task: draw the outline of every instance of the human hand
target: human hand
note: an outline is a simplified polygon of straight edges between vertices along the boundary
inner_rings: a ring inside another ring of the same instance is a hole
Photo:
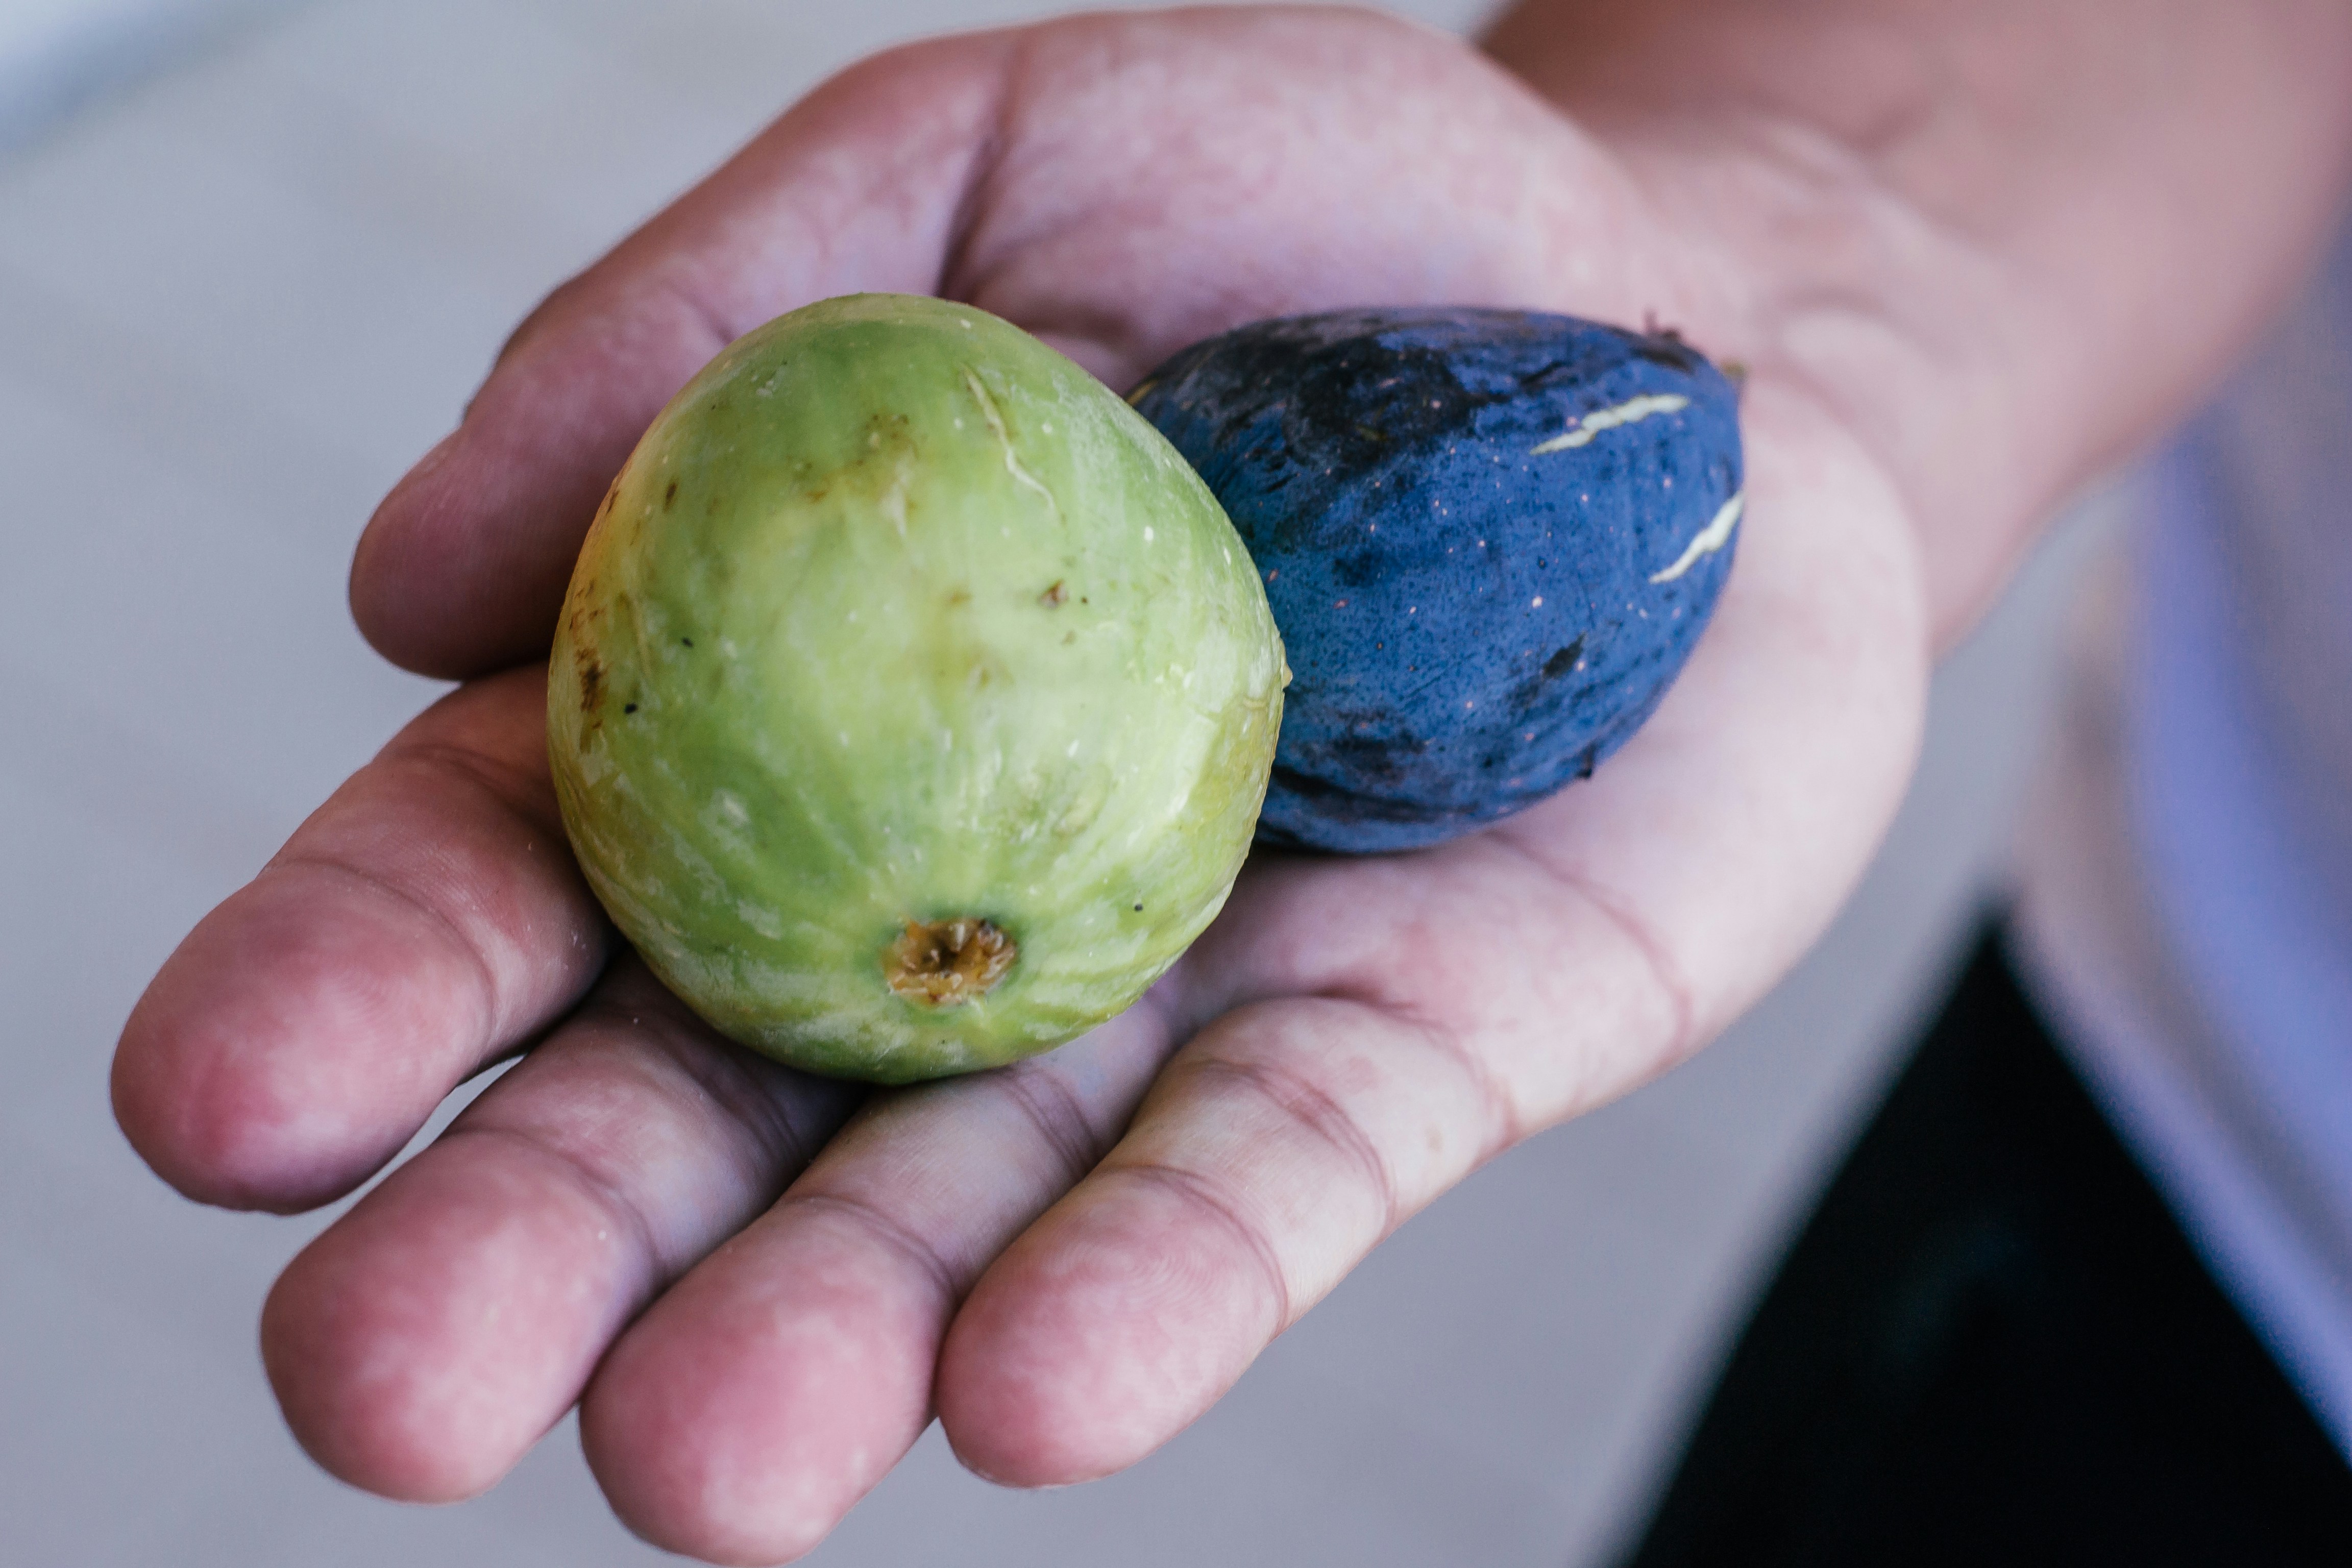
[[[294,1260],[264,1312],[264,1356],[294,1431],[328,1469],[388,1496],[447,1500],[488,1487],[576,1400],[590,1460],[622,1518],[657,1543],[722,1561],[767,1562],[805,1551],[897,1460],[936,1411],[967,1464],[1015,1485],[1084,1479],[1131,1463],[1192,1419],[1381,1237],[1486,1157],[1644,1081],[1711,1037],[1802,952],[1861,869],[1899,795],[1917,731],[1929,637],[1917,547],[1886,464],[1778,359],[1734,254],[1676,219],[1658,165],[1632,168],[1466,47],[1396,24],[1344,13],[1207,12],[1079,20],[906,49],[838,78],[530,318],[453,435],[389,497],[360,549],[352,598],[370,637],[407,666],[471,679],[411,725],[172,957],[127,1026],[114,1081],[123,1127],[164,1177],[206,1202],[293,1211],[347,1193],[393,1156],[457,1082],[520,1048],[528,1057]],[[1219,921],[1141,1005],[1079,1042],[1010,1069],[877,1094],[792,1073],[720,1041],[623,954],[570,859],[546,774],[540,670],[549,631],[579,538],[603,489],[656,407],[726,340],[799,303],[865,288],[950,293],[1026,325],[1121,387],[1172,350],[1251,318],[1361,303],[1512,304],[1679,325],[1703,349],[1747,361],[1748,500],[1738,567],[1696,656],[1651,723],[1591,780],[1489,831],[1430,852],[1366,860],[1255,857]]]

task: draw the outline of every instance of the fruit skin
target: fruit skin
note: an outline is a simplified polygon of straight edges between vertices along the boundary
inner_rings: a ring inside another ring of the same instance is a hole
[[[1139,384],[1130,399],[1203,474],[1261,568],[1294,675],[1259,838],[1278,844],[1356,853],[1414,848],[1453,837],[1525,807],[1591,772],[1650,715],[1696,642],[1731,567],[1743,484],[1735,386],[1672,333],[1642,334],[1558,315],[1469,308],[1353,310],[1257,322],[1181,352]]]
[[[998,1064],[1068,1039],[1131,1004],[1217,912],[1247,851],[1280,721],[1283,651],[1252,563],[1203,484],[1149,426],[1081,368],[993,316],[932,299],[866,294],[811,305],[757,330],[722,352],[659,416],[625,467],[583,542],[550,664],[549,732],[558,798],[583,870],[614,921],[664,981],[730,1037],[822,1073],[897,1083]],[[986,994],[939,1005],[885,973],[922,946],[920,926],[961,940],[982,921],[1018,945],[1010,966],[971,946],[965,971]]]

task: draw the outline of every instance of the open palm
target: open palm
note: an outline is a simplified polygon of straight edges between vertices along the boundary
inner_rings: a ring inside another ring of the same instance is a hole
[[[723,1561],[773,1562],[817,1542],[938,1415],[968,1465],[1013,1484],[1074,1481],[1123,1467],[1179,1431],[1403,1218],[1515,1140],[1637,1086],[1712,1037],[1803,952],[1861,869],[1900,793],[1917,728],[1928,643],[1912,531],[1867,448],[1780,366],[1734,284],[1739,261],[1658,216],[1675,205],[1496,67],[1454,41],[1369,16],[1316,10],[1100,17],[926,45],[868,62],[822,89],[527,321],[457,432],[386,500],[359,552],[353,603],[376,645],[410,667],[467,679],[326,804],[260,876],[201,924],[161,973],[127,1026],[114,1080],[122,1125],[163,1176],[205,1201],[291,1211],[347,1193],[391,1158],[458,1081],[504,1055],[529,1056],[291,1264],[264,1314],[267,1365],[297,1434],[331,1471],[391,1496],[446,1500],[488,1487],[576,1401],[591,1462],[624,1520],[660,1544]],[[1360,860],[1255,857],[1215,926],[1140,1005],[1081,1041],[1013,1068],[874,1094],[781,1068],[716,1037],[622,950],[569,857],[546,772],[541,668],[564,578],[597,497],[656,407],[730,337],[810,300],[868,289],[949,293],[1028,326],[1119,387],[1172,350],[1251,318],[1360,304],[1503,304],[1675,324],[1715,354],[1747,359],[1748,506],[1738,569],[1687,672],[1647,728],[1591,780],[1497,827],[1433,851]]]

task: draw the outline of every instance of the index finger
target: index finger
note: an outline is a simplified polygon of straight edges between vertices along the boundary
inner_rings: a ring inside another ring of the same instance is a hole
[[[807,301],[857,290],[935,290],[969,184],[986,153],[1004,49],[969,39],[906,48],[856,66],[800,102],[714,174],[543,303],[515,333],[456,430],[420,461],[382,503],[359,544],[351,581],[352,614],[371,643],[394,662],[425,673],[459,679],[543,657],[579,544],[603,492],[653,416],[698,368],[744,331]]]
[[[610,931],[569,853],[544,755],[544,671],[528,670],[465,687],[429,709],[319,809],[255,879],[204,920],[164,964],[127,1021],[113,1068],[114,1109],[127,1137],[161,1176],[199,1201],[291,1212],[335,1198],[390,1159],[462,1079],[542,1030],[582,994],[605,963]]]

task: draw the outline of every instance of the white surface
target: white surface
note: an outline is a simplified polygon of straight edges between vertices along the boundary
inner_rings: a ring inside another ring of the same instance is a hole
[[[231,36],[240,27],[302,0],[5,0],[0,6],[0,151],[31,142],[74,110],[122,88],[172,60]]]
[[[0,574],[0,985],[11,1029],[0,1082],[0,1562],[44,1565],[605,1564],[656,1561],[603,1509],[565,1428],[485,1500],[443,1510],[400,1508],[352,1493],[311,1468],[281,1430],[254,1352],[254,1316],[269,1279],[318,1224],[197,1210],[148,1176],[110,1123],[104,1068],[120,1020],[171,944],[432,690],[375,661],[349,627],[341,595],[349,548],[377,496],[448,424],[509,327],[537,298],[828,68],[897,37],[1042,10],[1013,0],[873,0],[860,7],[611,0],[351,0],[288,13],[49,132],[0,173],[0,532],[9,568]],[[1927,769],[1880,867],[1821,952],[1729,1038],[1667,1082],[1504,1158],[1403,1230],[1194,1429],[1122,1478],[1066,1492],[1013,1495],[964,1476],[933,1436],[812,1561],[823,1564],[1547,1564],[1595,1561],[1633,1511],[1747,1292],[1969,916],[2022,773],[2063,557],[1942,678]],[[1458,26],[1480,7],[1433,0],[1420,13]]]

